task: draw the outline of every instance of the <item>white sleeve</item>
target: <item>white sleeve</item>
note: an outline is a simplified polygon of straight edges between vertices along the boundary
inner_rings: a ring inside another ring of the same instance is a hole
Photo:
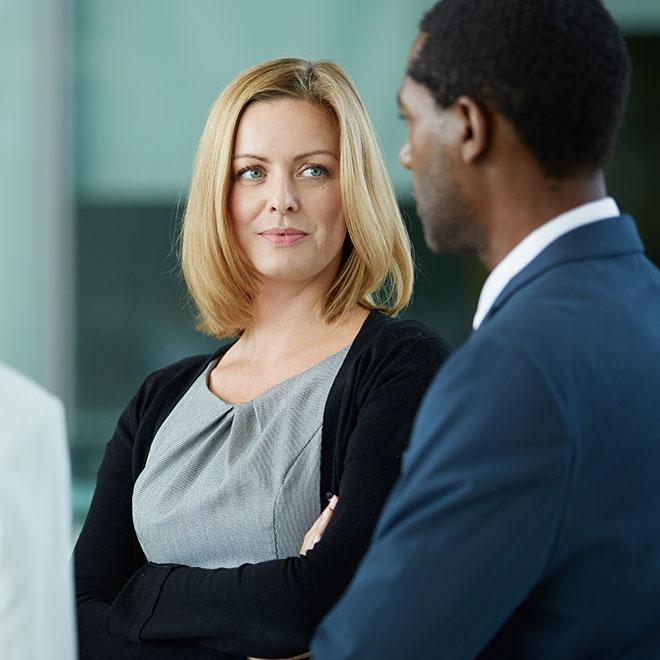
[[[24,380],[19,380],[17,389],[7,388],[6,378],[0,390],[0,656],[15,660],[44,660],[53,658],[72,660],[76,658],[72,577],[69,559],[71,547],[70,472],[63,407],[59,401],[37,388],[27,388]]]

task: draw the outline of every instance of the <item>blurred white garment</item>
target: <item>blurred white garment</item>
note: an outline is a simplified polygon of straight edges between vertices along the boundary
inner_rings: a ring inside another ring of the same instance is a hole
[[[76,647],[74,629],[73,586],[69,559],[71,543],[70,474],[63,406],[57,399],[18,373],[0,364],[0,657],[4,660],[74,660]]]

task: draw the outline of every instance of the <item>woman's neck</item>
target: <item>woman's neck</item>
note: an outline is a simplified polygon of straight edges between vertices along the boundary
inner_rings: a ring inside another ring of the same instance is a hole
[[[243,334],[234,348],[234,354],[248,362],[274,363],[309,350],[313,351],[326,345],[330,351],[336,346],[338,351],[343,345],[350,343],[368,314],[368,310],[357,306],[340,319],[329,323],[322,316],[322,304],[325,288],[313,287],[307,283],[297,286],[293,284],[285,286],[278,283],[268,286],[262,286],[254,306],[253,323]]]

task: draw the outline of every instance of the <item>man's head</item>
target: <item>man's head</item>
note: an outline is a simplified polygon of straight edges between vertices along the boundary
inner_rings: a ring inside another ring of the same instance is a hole
[[[542,176],[558,184],[600,172],[611,154],[625,104],[629,84],[630,64],[621,33],[599,0],[442,0],[421,21],[420,32],[411,50],[406,77],[400,91],[402,113],[409,122],[409,139],[400,152],[403,164],[413,170],[415,194],[429,244],[435,249],[478,251],[485,240],[475,207],[474,191],[502,164],[513,142],[504,140],[507,127],[518,146],[528,154]]]

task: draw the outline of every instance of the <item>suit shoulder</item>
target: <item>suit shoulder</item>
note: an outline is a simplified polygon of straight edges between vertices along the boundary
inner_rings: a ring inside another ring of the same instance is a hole
[[[456,351],[448,362],[445,373],[454,388],[459,387],[461,383],[469,383],[471,387],[483,386],[506,396],[510,390],[497,386],[503,382],[511,382],[522,373],[527,378],[539,383],[551,383],[553,388],[561,390],[557,375],[561,367],[560,363],[565,362],[565,355],[557,355],[539,329],[538,333],[515,323],[505,327],[492,321],[474,333],[465,344]]]

